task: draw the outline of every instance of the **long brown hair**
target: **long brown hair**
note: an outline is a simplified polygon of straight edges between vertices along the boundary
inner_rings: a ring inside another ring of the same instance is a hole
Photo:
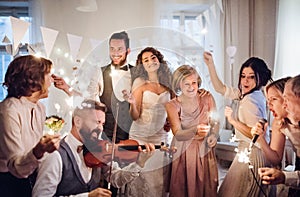
[[[136,68],[134,71],[132,79],[133,80],[139,77],[144,78],[142,79],[148,80],[149,78],[148,74],[143,65],[142,60],[142,55],[146,52],[150,52],[157,57],[160,63],[160,66],[157,72],[158,72],[158,79],[160,84],[163,85],[169,89],[171,89],[172,74],[170,69],[167,63],[164,59],[164,57],[159,51],[152,47],[147,47],[144,49],[138,54],[136,62]]]
[[[51,68],[53,63],[49,60],[41,57],[36,57],[32,55],[27,55],[25,56],[20,56],[14,59],[9,65],[7,71],[5,75],[5,79],[3,84],[7,89],[8,93],[7,98],[12,97],[19,98],[22,96],[31,96],[35,92],[39,91],[44,92],[45,76],[46,74],[50,73]]]

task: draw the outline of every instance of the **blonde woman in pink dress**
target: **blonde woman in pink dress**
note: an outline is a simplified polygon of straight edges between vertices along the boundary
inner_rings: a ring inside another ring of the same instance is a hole
[[[196,70],[192,66],[184,65],[176,69],[173,75],[172,87],[175,92],[180,94],[165,105],[173,134],[175,135],[171,144],[177,147],[177,151],[174,155],[171,167],[170,192],[170,197],[195,197],[208,196],[212,197],[217,196],[218,176],[217,163],[214,150],[217,140],[219,126],[219,122],[210,120],[210,113],[215,110],[215,101],[211,94],[207,94],[204,96],[198,96],[201,94],[199,90],[201,83],[201,79]]]

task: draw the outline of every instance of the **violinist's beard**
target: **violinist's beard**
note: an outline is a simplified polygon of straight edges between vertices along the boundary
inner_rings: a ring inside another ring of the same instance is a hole
[[[99,134],[100,136],[101,130],[98,128],[94,129],[91,131],[85,126],[87,125],[83,125],[83,126],[79,131],[80,134],[82,138],[83,143],[87,148],[96,146],[97,145],[99,140],[98,139]]]

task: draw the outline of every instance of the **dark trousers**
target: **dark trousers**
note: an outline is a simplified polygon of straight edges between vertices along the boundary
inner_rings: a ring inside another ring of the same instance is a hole
[[[10,173],[8,172],[0,172],[0,196],[11,197],[31,197],[32,187],[32,186],[31,182],[29,178],[25,178],[23,179],[17,178]]]

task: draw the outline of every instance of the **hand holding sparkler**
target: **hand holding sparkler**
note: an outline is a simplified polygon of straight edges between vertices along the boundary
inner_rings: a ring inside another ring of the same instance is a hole
[[[137,103],[136,102],[135,98],[134,97],[131,92],[126,90],[122,90],[124,101],[125,99],[128,103],[133,104]]]
[[[267,120],[262,118],[262,119],[259,120],[257,124],[256,122],[256,126],[252,127],[251,132],[251,133],[253,136],[253,138],[249,146],[249,150],[251,149],[257,140],[260,135],[264,134],[266,130],[265,128],[266,126]]]

